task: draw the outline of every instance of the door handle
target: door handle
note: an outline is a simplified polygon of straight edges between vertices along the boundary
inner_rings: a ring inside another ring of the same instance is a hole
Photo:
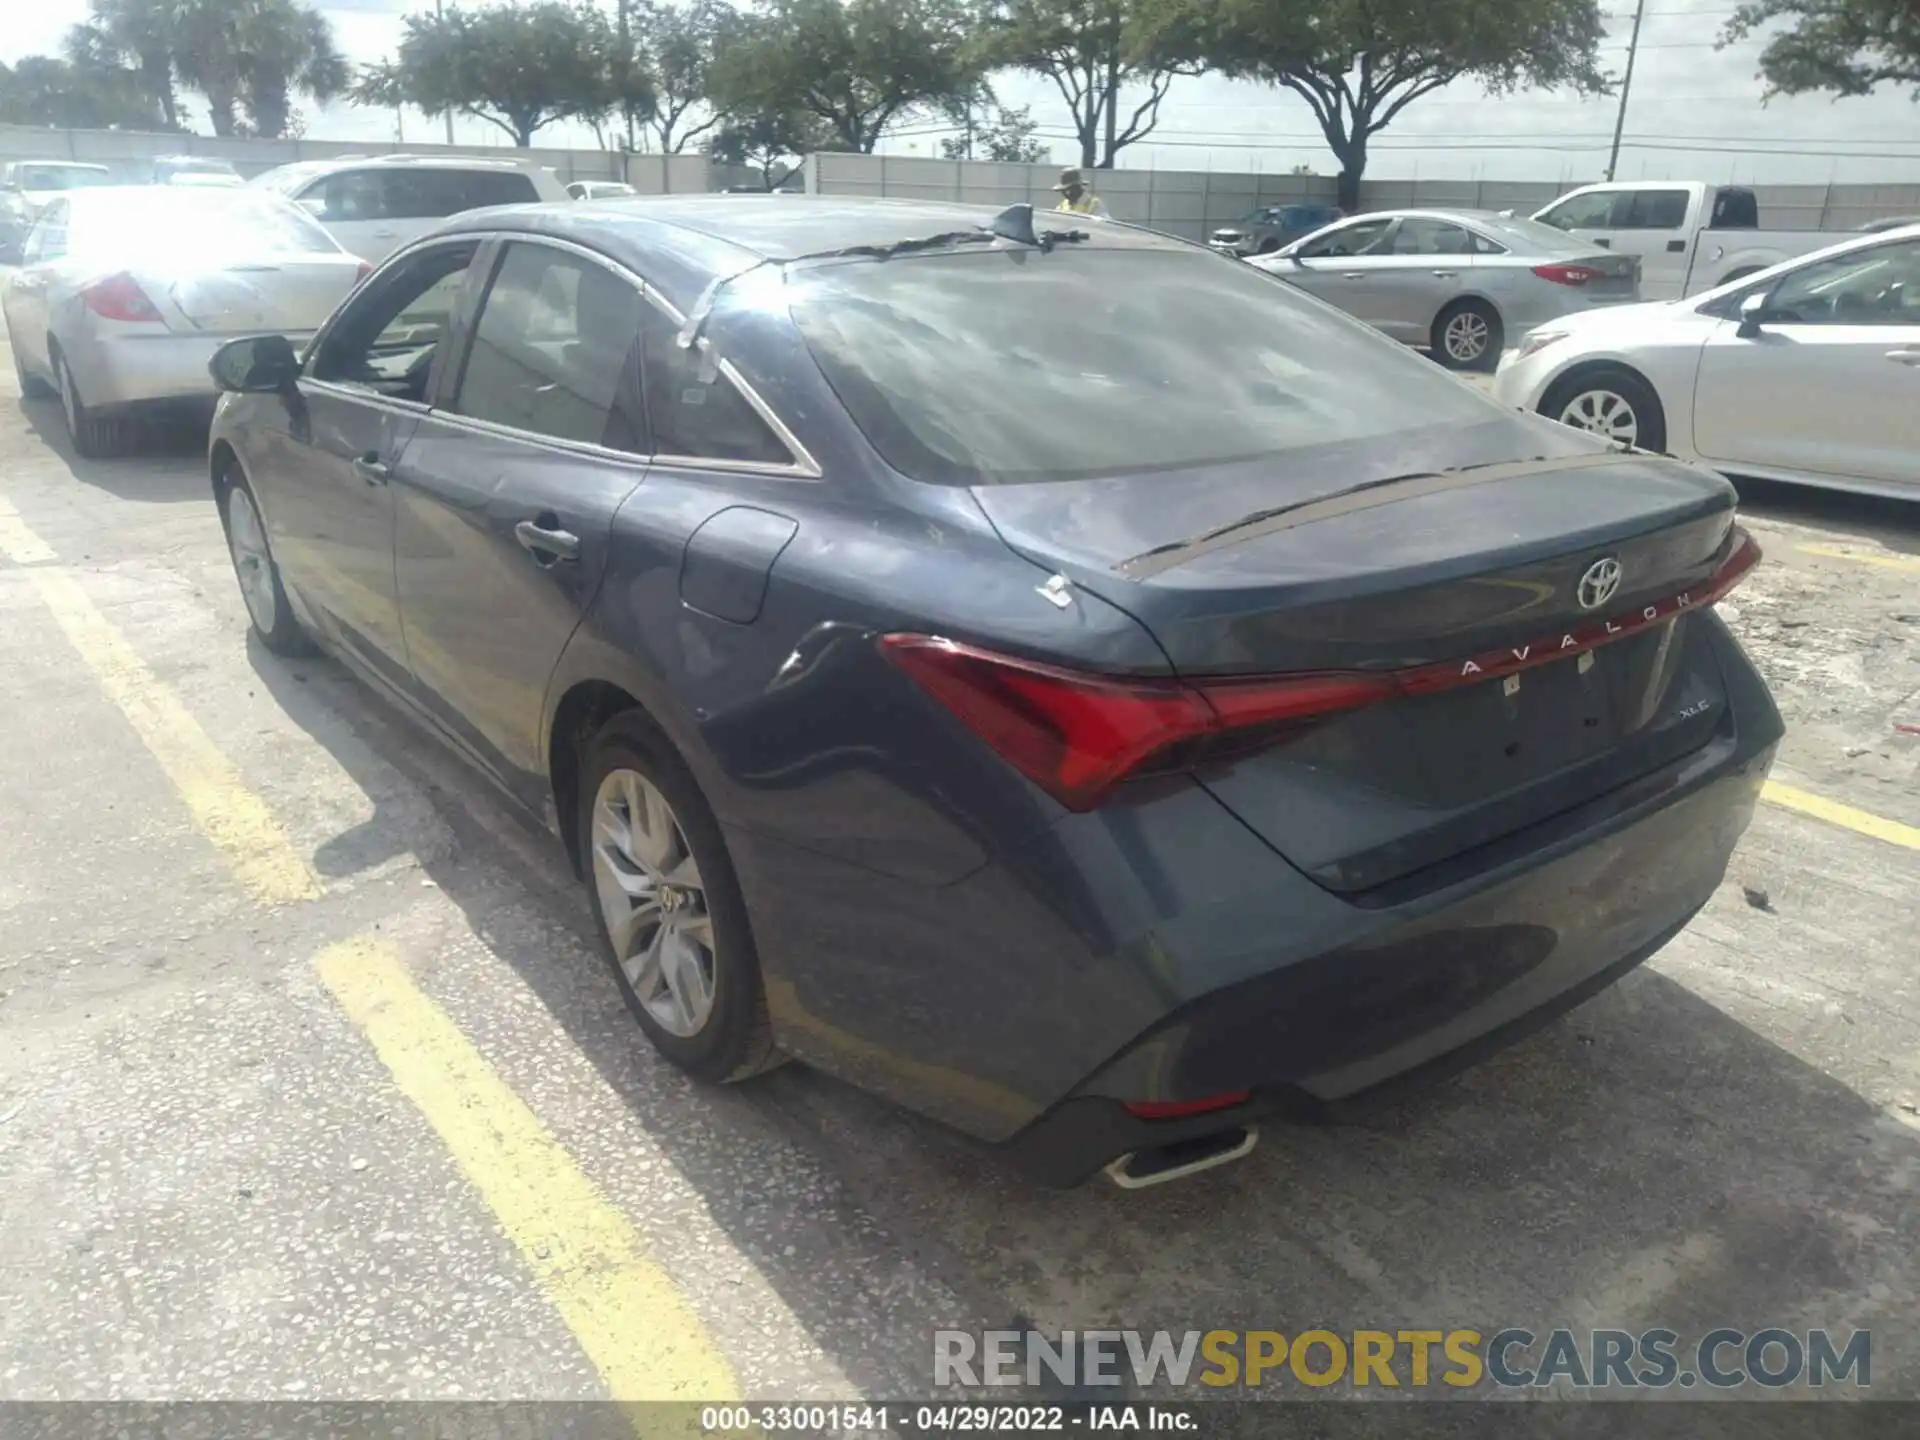
[[[1343,272],[1341,278],[1352,280],[1362,280],[1367,278],[1365,272]]]
[[[386,239],[395,238],[397,232],[393,230],[390,229],[373,232],[373,238]]]
[[[1454,270],[1433,270],[1432,275],[1436,278],[1449,279],[1458,277],[1459,272]]]
[[[391,468],[381,460],[376,452],[370,451],[354,458],[351,467],[370,485],[386,484],[391,477]]]
[[[1902,347],[1885,352],[1885,358],[1910,366],[1920,366],[1920,347]]]
[[[1675,239],[1668,242],[1666,248],[1669,253],[1685,253],[1687,249],[1687,241],[1683,239]]]
[[[577,536],[563,530],[523,520],[516,524],[514,533],[519,543],[534,556],[536,562],[545,565],[578,560],[581,544]],[[553,527],[559,525],[556,517],[541,515],[540,520],[551,521]]]

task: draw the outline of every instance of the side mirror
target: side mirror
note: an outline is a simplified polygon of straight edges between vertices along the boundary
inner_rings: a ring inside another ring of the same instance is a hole
[[[292,390],[300,369],[300,358],[291,342],[282,335],[261,335],[234,340],[220,347],[209,361],[209,372],[217,388],[224,392],[247,393],[283,393]]]
[[[1758,338],[1763,332],[1763,323],[1767,310],[1768,295],[1763,292],[1755,292],[1745,297],[1739,305],[1739,325],[1736,333],[1740,338],[1749,339]]]

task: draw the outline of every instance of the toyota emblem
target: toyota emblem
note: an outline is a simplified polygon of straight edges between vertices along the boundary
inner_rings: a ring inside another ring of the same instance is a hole
[[[1607,603],[1615,594],[1619,587],[1622,571],[1617,559],[1610,556],[1596,561],[1585,571],[1578,582],[1576,597],[1583,610],[1594,610]]]

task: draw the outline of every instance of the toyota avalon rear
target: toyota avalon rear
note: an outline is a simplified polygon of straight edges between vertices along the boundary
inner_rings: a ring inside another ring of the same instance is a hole
[[[1058,623],[992,613],[970,598],[877,638],[902,714],[955,731],[973,776],[945,775],[947,793],[983,795],[1010,769],[1044,797],[1053,819],[1022,839],[989,835],[987,870],[932,898],[981,952],[955,957],[950,999],[917,1060],[1021,1099],[997,1119],[934,1085],[920,1102],[997,1136],[1034,1171],[1069,1183],[1107,1164],[1121,1183],[1142,1184],[1245,1154],[1262,1114],[1330,1114],[1458,1067],[1582,1000],[1660,948],[1712,894],[1753,808],[1782,726],[1763,684],[1711,608],[1759,559],[1722,478],[1504,411],[1358,325],[1248,268],[1189,253],[1067,242],[1039,254],[966,253],[823,266],[792,282],[792,315],[831,387],[890,471],[968,499],[1030,571]],[[1144,643],[1098,638],[1117,625]]]

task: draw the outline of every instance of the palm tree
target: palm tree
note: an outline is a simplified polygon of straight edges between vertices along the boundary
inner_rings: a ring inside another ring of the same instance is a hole
[[[299,0],[180,0],[180,38],[175,63],[184,82],[208,97],[210,117],[216,135],[247,133],[273,139],[285,134],[292,118],[291,96],[301,94],[323,103],[345,92],[350,77],[325,16]]]
[[[92,0],[90,20],[69,30],[65,48],[68,60],[78,67],[117,67],[125,63],[137,69],[143,90],[153,101],[164,129],[182,129],[173,85],[179,30],[179,0]]]

